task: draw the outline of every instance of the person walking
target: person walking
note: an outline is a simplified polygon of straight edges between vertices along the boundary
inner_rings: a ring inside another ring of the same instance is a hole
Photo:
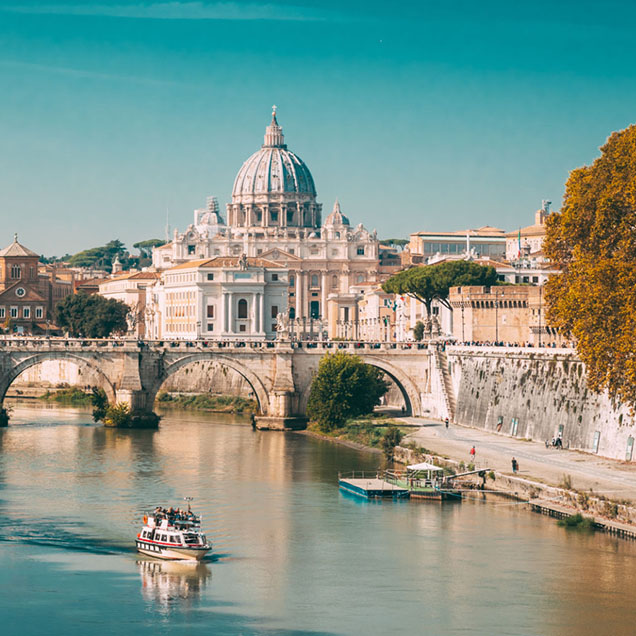
[[[474,463],[476,454],[476,450],[474,445],[473,445],[470,451],[471,462]]]
[[[447,416],[445,419],[445,426],[448,430],[449,426],[449,419]]]
[[[517,462],[516,458],[513,457],[512,460],[512,468],[513,474],[516,474],[518,472],[519,466],[518,462]]]

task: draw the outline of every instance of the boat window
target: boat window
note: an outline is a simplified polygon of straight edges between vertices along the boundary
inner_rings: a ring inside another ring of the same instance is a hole
[[[162,535],[162,540],[163,542],[167,542],[167,535]]]

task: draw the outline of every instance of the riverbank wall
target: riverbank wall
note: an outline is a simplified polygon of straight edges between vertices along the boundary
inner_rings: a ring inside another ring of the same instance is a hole
[[[457,347],[447,347],[446,353],[456,407],[454,420],[462,424],[510,436],[540,441],[550,440],[557,435],[561,436],[566,447],[625,461],[633,461],[636,455],[633,451],[636,426],[628,407],[611,400],[606,393],[597,394],[587,387],[584,366],[572,350],[556,349]]]
[[[558,518],[563,518],[579,513],[594,520],[596,529],[625,538],[636,539],[636,508],[631,502],[610,499],[574,489],[555,486],[532,480],[495,471],[487,471],[488,475],[484,485],[484,490],[480,490],[483,480],[477,475],[461,479],[475,490],[475,495],[488,493],[508,497],[528,505],[530,510]],[[464,469],[461,461],[433,454],[411,447],[397,446],[394,450],[394,462],[406,465],[425,461],[460,472]]]

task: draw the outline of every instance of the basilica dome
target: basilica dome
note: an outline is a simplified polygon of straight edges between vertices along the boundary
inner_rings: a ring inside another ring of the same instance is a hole
[[[285,199],[295,199],[297,195],[305,201],[315,200],[316,194],[313,178],[306,164],[295,154],[287,149],[282,130],[277,121],[274,109],[271,123],[266,129],[264,143],[261,149],[248,158],[239,171],[235,180],[231,199],[235,203],[251,203],[256,198],[260,199],[264,195],[272,195],[276,198]]]

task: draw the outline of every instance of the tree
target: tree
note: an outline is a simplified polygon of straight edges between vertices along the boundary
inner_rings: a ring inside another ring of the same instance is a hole
[[[74,337],[100,338],[109,336],[113,333],[125,333],[127,329],[127,316],[130,308],[124,303],[118,300],[105,298],[98,295],[91,295],[81,292],[74,295],[69,295],[56,306],[56,321],[58,326]]]
[[[381,442],[383,451],[387,460],[392,461],[393,459],[395,447],[399,445],[405,434],[400,429],[393,425],[391,425],[386,429]]]
[[[423,339],[425,330],[425,326],[423,322],[421,321],[417,321],[413,329],[413,336],[416,341],[420,341]]]
[[[312,382],[307,409],[308,416],[317,423],[321,430],[328,431],[342,427],[347,419],[371,412],[388,389],[388,383],[384,380],[382,371],[362,362],[359,356],[339,352],[325,355],[320,361],[317,374]]]
[[[414,267],[397,273],[383,283],[382,288],[385,292],[389,293],[409,296],[423,303],[426,308],[427,314],[430,318],[432,311],[432,304],[435,299],[452,311],[448,298],[450,287],[475,285],[484,286],[493,286],[498,284],[498,279],[496,271],[493,267],[481,265],[471,261],[457,260],[426,266]]]
[[[562,210],[548,216],[544,251],[547,256],[562,272],[550,278],[546,286],[546,299],[548,307],[548,320],[563,333],[576,338],[578,354],[587,367],[587,385],[594,390],[607,389],[612,396],[636,406],[636,275],[636,125],[619,132],[613,133],[601,149],[601,156],[590,165],[572,171],[568,179]]]
[[[69,265],[73,267],[100,267],[110,270],[115,257],[119,257],[122,264],[126,261],[131,260],[126,251],[124,244],[117,239],[110,241],[104,246],[87,249],[80,252],[72,256],[69,260]]]
[[[139,250],[141,258],[150,258],[152,253],[152,249],[166,244],[166,240],[156,239],[149,239],[132,244],[133,247]]]

